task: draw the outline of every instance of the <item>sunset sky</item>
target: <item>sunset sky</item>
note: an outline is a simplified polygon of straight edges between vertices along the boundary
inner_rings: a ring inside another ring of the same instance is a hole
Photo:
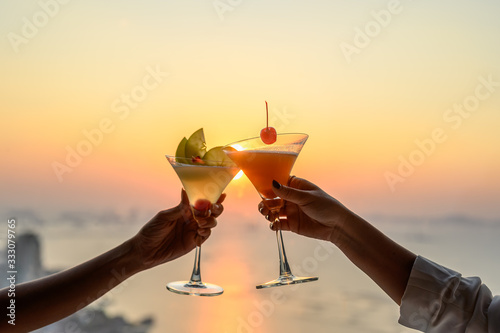
[[[3,1],[0,5],[0,67],[1,135],[0,211],[6,214],[13,210],[29,209],[44,214],[68,209],[93,210],[161,209],[177,203],[181,185],[163,155],[174,153],[179,140],[203,126],[209,148],[257,135],[265,125],[265,99],[270,104],[270,124],[280,132],[302,132],[311,135],[292,173],[313,181],[360,214],[405,215],[465,215],[498,219],[500,215],[500,42],[500,4],[496,1],[312,1],[151,1],[69,1],[44,0],[38,1]],[[250,197],[255,203],[228,198],[227,211],[255,214],[258,198],[248,181],[242,178],[226,188],[230,198]]]

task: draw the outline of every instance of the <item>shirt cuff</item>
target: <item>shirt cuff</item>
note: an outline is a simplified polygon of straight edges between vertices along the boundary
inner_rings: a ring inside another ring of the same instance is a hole
[[[405,326],[425,332],[434,333],[447,332],[488,332],[487,315],[492,296],[488,288],[482,284],[480,279],[476,277],[470,278],[463,278],[460,273],[444,267],[418,255],[414,263],[406,289],[401,302],[399,323]]]

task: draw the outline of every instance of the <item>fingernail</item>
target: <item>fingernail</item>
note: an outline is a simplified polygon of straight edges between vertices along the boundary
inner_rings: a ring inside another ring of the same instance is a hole
[[[273,180],[273,184],[272,182],[274,188],[279,189],[281,188],[281,184],[275,180]]]

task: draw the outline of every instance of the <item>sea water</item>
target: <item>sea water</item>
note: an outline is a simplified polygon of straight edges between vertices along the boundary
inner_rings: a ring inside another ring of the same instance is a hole
[[[319,276],[319,281],[304,284],[259,290],[254,285],[274,279],[278,274],[278,256],[275,234],[268,229],[267,222],[257,213],[240,215],[230,211],[219,218],[219,224],[208,241],[202,247],[202,279],[220,285],[226,290],[222,296],[208,298],[182,296],[168,292],[165,287],[168,282],[189,278],[194,260],[194,252],[172,262],[135,275],[91,305],[91,308],[103,310],[110,317],[120,317],[134,325],[147,318],[153,318],[153,325],[149,332],[159,333],[167,331],[178,332],[302,332],[306,331],[354,333],[363,332],[415,332],[397,324],[399,314],[397,305],[357,268],[332,244],[302,237],[288,232],[284,233],[286,251],[293,271],[298,275]],[[466,217],[409,217],[369,216],[368,220],[389,236],[412,251],[460,272],[465,276],[479,275],[495,294],[500,294],[500,266],[495,259],[500,251],[500,222]],[[37,229],[41,245],[42,264],[45,268],[55,270],[69,267],[89,259],[119,244],[133,235],[140,229],[141,223],[134,222],[98,223],[60,223]],[[95,316],[87,316],[86,321],[97,320]]]

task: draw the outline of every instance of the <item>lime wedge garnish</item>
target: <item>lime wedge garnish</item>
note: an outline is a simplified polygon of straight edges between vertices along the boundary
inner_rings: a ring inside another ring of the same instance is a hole
[[[222,146],[218,146],[211,149],[204,155],[203,159],[206,165],[217,166],[228,166],[233,164],[232,160],[230,160],[228,156],[223,152]]]
[[[203,128],[201,128],[195,132],[190,136],[185,145],[185,158],[193,158],[198,157],[203,158],[206,152],[206,146]]]
[[[176,151],[176,155],[174,156],[182,158],[185,157],[185,149],[187,141],[186,137],[184,137],[179,144]],[[178,162],[180,162],[179,159]]]

